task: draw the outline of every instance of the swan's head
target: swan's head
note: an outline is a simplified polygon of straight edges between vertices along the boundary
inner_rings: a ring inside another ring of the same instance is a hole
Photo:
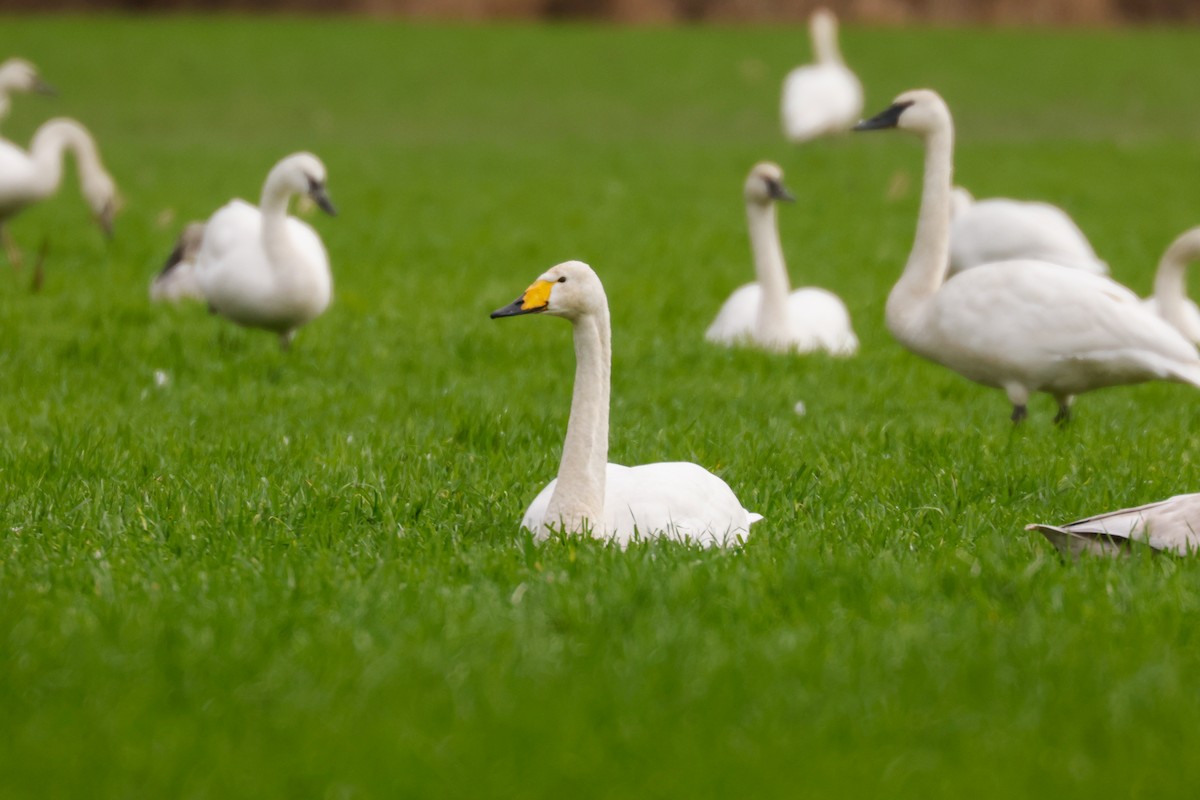
[[[809,18],[809,28],[811,36],[816,40],[829,39],[837,36],[838,22],[836,15],[829,9],[823,7],[815,9]]]
[[[44,94],[55,94],[54,87],[42,80],[34,66],[28,61],[18,58],[11,58],[0,65],[0,86],[15,91],[36,92]]]
[[[121,199],[114,180],[103,168],[98,167],[90,170],[80,170],[81,192],[97,222],[108,237],[112,236],[114,218],[121,205]]]
[[[323,211],[332,216],[336,216],[336,209],[329,198],[326,188],[327,175],[325,166],[320,159],[311,153],[301,152],[290,155],[279,162],[271,171],[267,179],[267,183],[277,187],[288,194],[308,195]]]
[[[894,128],[911,131],[923,136],[942,130],[950,129],[951,117],[948,107],[938,93],[932,90],[911,90],[898,96],[890,107],[871,118],[860,122],[854,127],[854,131],[864,131]]]
[[[540,313],[572,319],[577,319],[605,307],[607,302],[600,279],[588,265],[579,261],[568,261],[552,267],[527,288],[524,293],[512,303],[491,313],[491,319],[529,314]]]
[[[793,202],[795,198],[783,183],[783,171],[778,165],[770,162],[760,162],[754,166],[747,177],[744,186],[744,195],[747,202],[755,203],[761,205],[767,205],[775,201]]]

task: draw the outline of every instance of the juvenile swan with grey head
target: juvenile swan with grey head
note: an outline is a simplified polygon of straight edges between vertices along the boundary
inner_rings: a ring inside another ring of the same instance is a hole
[[[326,192],[326,168],[316,156],[302,152],[283,158],[266,176],[259,207],[237,198],[215,212],[203,226],[189,225],[164,267],[151,286],[151,297],[156,300],[189,297],[204,300],[211,311],[241,326],[266,329],[279,335],[282,348],[287,349],[299,328],[323,313],[331,301],[332,283],[328,256],[318,233],[306,223],[286,213],[291,196],[306,194],[327,214],[337,214]]]
[[[707,340],[728,345],[749,342],[766,349],[782,352],[790,351],[802,353],[823,350],[838,356],[853,355],[859,346],[845,304],[835,294],[820,288],[802,288],[791,292],[776,221],[776,202],[794,199],[783,183],[783,172],[775,163],[761,162],[753,167],[744,184],[744,195],[757,281],[740,287],[726,301],[706,333]]]
[[[891,333],[908,349],[984,385],[1004,389],[1013,407],[1013,422],[1023,420],[1031,392],[1048,392],[1060,407],[1056,421],[1066,421],[1074,395],[1103,387],[1157,380],[1187,383],[1200,389],[1200,359],[1195,348],[1169,324],[1145,308],[1130,290],[1104,277],[1033,259],[1012,260],[979,266],[945,279],[949,240],[954,125],[948,108],[936,91],[918,90],[901,94],[887,110],[855,127],[859,130],[897,128],[913,132],[924,140],[926,155],[923,193],[914,243],[904,271],[887,299],[886,322]]]
[[[605,291],[595,271],[580,261],[567,261],[546,271],[515,302],[492,313],[492,319],[530,314],[543,314],[565,318],[573,324],[576,372],[569,420],[558,475],[534,498],[521,523],[540,539],[556,531],[612,540],[624,546],[636,538],[661,537],[711,546],[736,544],[762,516],[746,510],[725,481],[692,462],[667,462],[629,467],[608,463],[608,440],[611,350],[610,316]]]

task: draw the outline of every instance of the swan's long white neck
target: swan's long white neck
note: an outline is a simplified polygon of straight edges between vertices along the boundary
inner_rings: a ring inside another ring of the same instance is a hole
[[[746,203],[749,231],[757,279],[760,289],[760,302],[754,337],[763,344],[785,344],[788,340],[787,300],[790,288],[778,232],[775,203],[761,203],[750,200]]]
[[[59,187],[62,177],[64,152],[71,151],[76,158],[81,185],[86,185],[91,177],[104,172],[94,140],[85,128],[72,120],[58,119],[43,124],[36,132],[30,146],[30,156],[36,165],[35,189],[43,196],[51,195]]]
[[[288,205],[291,197],[295,192],[289,187],[285,176],[276,168],[270,172],[264,184],[260,201],[260,210],[262,214],[262,237],[263,245],[272,266],[279,272],[284,265],[293,264],[298,254],[287,231]]]
[[[611,357],[611,330],[607,301],[600,295],[603,301],[596,310],[573,320],[576,371],[570,416],[554,493],[548,503],[545,521],[548,525],[562,525],[567,532],[580,533],[586,527],[592,532],[599,533],[604,527],[605,479],[607,466]]]
[[[944,282],[948,265],[952,175],[953,171],[953,124],[947,119],[946,124],[926,135],[925,142],[925,166],[921,204],[914,242],[903,273],[889,295],[886,308],[886,320],[889,330],[903,342],[910,341],[910,334],[918,330],[925,302],[935,295]]]
[[[1190,321],[1186,314],[1186,269],[1190,261],[1200,259],[1200,228],[1188,231],[1180,236],[1170,245],[1160,261],[1154,282],[1154,296],[1160,315],[1179,330],[1189,331]]]
[[[844,63],[839,47],[836,24],[831,21],[815,22],[810,27],[810,33],[816,62],[820,64],[835,64],[840,65]]]

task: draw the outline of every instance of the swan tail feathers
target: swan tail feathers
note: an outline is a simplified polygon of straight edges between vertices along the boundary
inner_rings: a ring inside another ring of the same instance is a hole
[[[203,238],[204,223],[190,223],[184,230],[159,273],[151,283],[150,296],[153,301],[177,301],[183,298],[202,299],[203,295],[197,282],[192,267]]]
[[[1085,554],[1112,556],[1121,555],[1127,551],[1129,540],[1104,534],[1075,532],[1062,527],[1043,524],[1031,524],[1026,526],[1026,530],[1035,530],[1043,534],[1064,557],[1075,559]]]

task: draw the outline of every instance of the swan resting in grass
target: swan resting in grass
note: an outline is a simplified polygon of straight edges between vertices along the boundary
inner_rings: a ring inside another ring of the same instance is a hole
[[[863,91],[860,81],[844,64],[838,44],[838,25],[836,15],[824,8],[815,11],[810,18],[810,32],[816,63],[793,69],[785,78],[782,93],[782,118],[784,134],[789,141],[800,143],[822,136],[848,131],[861,116],[863,107]]]
[[[120,201],[114,181],[101,162],[95,141],[87,129],[73,119],[59,118],[44,123],[34,133],[28,152],[7,140],[0,138],[0,227],[26,208],[53,195],[62,182],[64,153],[70,151],[75,157],[82,195],[105,235],[111,237],[113,220]],[[4,229],[2,233],[10,262],[16,267],[21,263],[20,254]],[[34,285],[40,283],[40,262]]]
[[[1200,308],[1186,295],[1186,270],[1189,263],[1200,260],[1200,226],[1188,230],[1175,239],[1162,256],[1156,273],[1153,296],[1145,300],[1146,307],[1170,323],[1194,344],[1200,345]]]
[[[1155,550],[1188,556],[1200,549],[1200,492],[1175,496],[1165,500],[1133,508],[1106,513],[1060,526],[1041,524],[1028,525],[1025,530],[1037,530],[1047,537],[1064,556],[1077,557],[1083,554],[1090,554],[1114,556],[1127,553],[1132,543],[1143,543]]]
[[[1066,212],[1056,206],[1042,202],[992,198],[976,200],[964,189],[955,187],[952,201],[952,221],[950,231],[950,274],[984,264],[1016,259],[1031,259],[1050,262],[1102,275],[1110,273],[1107,263],[1099,259],[1087,238]]]
[[[44,81],[30,62],[20,58],[10,58],[0,64],[0,121],[7,117],[11,107],[11,100],[10,95],[15,92],[32,92],[51,95],[56,93],[54,88]]]
[[[1200,358],[1194,346],[1170,325],[1144,307],[1130,290],[1104,277],[1042,261],[1023,259],[979,266],[945,279],[948,255],[953,159],[953,122],[948,108],[936,91],[918,90],[901,94],[887,110],[855,127],[859,130],[897,128],[919,134],[925,145],[924,185],[915,238],[905,269],[887,299],[886,324],[903,346],[978,383],[1004,390],[1013,406],[1013,422],[1025,418],[1030,393],[1047,392],[1059,403],[1057,421],[1067,421],[1074,395],[1108,386],[1164,379],[1200,387]]]
[[[320,159],[309,153],[297,153],[280,160],[269,173],[263,187],[259,207],[236,198],[215,212],[206,223],[189,225],[149,291],[153,300],[173,300],[188,297],[204,300],[211,311],[241,326],[265,329],[279,334],[282,347],[286,350],[298,329],[320,315],[329,305],[333,290],[328,256],[320,238],[310,225],[287,214],[288,203],[293,195],[308,195],[326,214],[337,214],[325,189],[326,170]]]
[[[822,288],[804,288],[791,291],[777,227],[775,202],[794,200],[784,185],[782,170],[774,163],[764,162],[754,166],[745,182],[744,193],[757,281],[740,287],[727,300],[706,333],[707,340],[727,345],[749,342],[769,350],[803,352],[822,350],[838,356],[852,355],[858,350],[858,341],[852,329],[848,311],[840,298]]]
[[[526,511],[521,524],[542,540],[555,530],[612,540],[624,546],[637,538],[661,537],[705,545],[731,545],[748,536],[750,525],[762,517],[745,509],[725,481],[692,462],[657,463],[630,467],[607,463],[611,356],[610,316],[605,291],[596,273],[583,262],[569,261],[550,268],[514,302],[490,314],[493,319],[528,314],[544,314],[565,318],[573,324],[576,370],[571,409],[557,478],[540,492]]]

